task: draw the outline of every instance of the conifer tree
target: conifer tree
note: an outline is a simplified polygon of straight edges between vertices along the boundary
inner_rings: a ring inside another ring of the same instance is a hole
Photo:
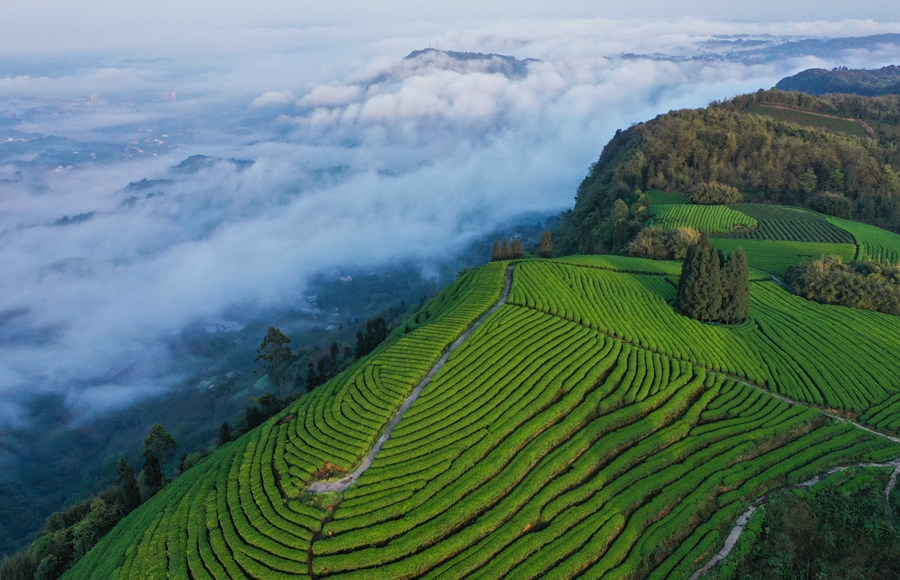
[[[129,513],[141,504],[141,498],[138,484],[132,467],[124,459],[120,458],[117,465],[117,480],[123,489],[124,503],[122,510],[125,514]]]
[[[699,243],[689,247],[683,266],[676,299],[676,307],[682,314],[701,321],[717,321],[722,302],[722,289],[719,252],[709,244],[708,236],[703,235]]]
[[[539,254],[541,258],[551,258],[553,254],[553,245],[551,235],[548,229],[543,231],[540,244]]]
[[[742,248],[738,248],[729,256],[723,278],[723,292],[721,321],[729,324],[733,324],[745,320],[749,313],[750,300],[749,283],[749,271],[746,257]]]
[[[505,236],[502,241],[499,254],[500,260],[504,260],[509,259],[510,249],[508,240]]]
[[[493,243],[491,257],[491,261],[498,261],[502,259],[500,256],[500,244],[496,239]]]
[[[519,238],[515,238],[512,242],[509,249],[508,256],[509,259],[515,259],[520,258],[524,256],[524,252],[521,240]]]

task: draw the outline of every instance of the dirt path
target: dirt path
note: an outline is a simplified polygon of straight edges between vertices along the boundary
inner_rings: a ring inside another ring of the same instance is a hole
[[[752,502],[745,512],[738,518],[721,549],[701,568],[691,575],[690,580],[698,580],[706,574],[718,563],[726,557],[734,547],[752,515],[765,501],[770,494],[785,488],[774,490]],[[900,476],[900,457],[890,462],[884,463],[861,463],[844,466],[835,467],[806,481],[788,487],[809,487],[830,476],[846,469],[858,467],[895,467],[884,490],[885,498],[888,504],[888,511],[892,519],[896,518],[889,501],[889,496],[897,481],[897,477]]]
[[[391,435],[394,429],[399,423],[403,415],[417,399],[423,390],[446,363],[452,353],[461,346],[478,327],[501,307],[506,304],[511,287],[514,264],[507,267],[505,287],[499,300],[458,338],[445,352],[399,408],[371,450],[356,469],[351,474],[337,481],[321,481],[313,482],[306,490],[311,493],[321,493],[342,491],[351,486],[371,465],[376,455]]]

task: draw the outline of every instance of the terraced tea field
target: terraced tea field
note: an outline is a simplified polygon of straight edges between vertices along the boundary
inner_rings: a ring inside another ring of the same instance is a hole
[[[825,216],[828,221],[852,234],[858,247],[856,259],[861,260],[869,259],[873,261],[896,265],[900,260],[900,235],[874,226],[830,216]]]
[[[650,225],[666,229],[682,227],[691,227],[699,231],[711,233],[729,233],[757,228],[758,224],[756,219],[742,212],[732,209],[728,206],[722,205],[661,204],[653,204],[649,207],[649,212],[651,216]]]
[[[846,244],[855,244],[854,235],[844,229],[833,224],[822,214],[797,208],[752,204],[733,204],[728,207],[753,218],[759,224],[755,230],[742,233],[735,233],[732,237],[740,239],[767,240]]]
[[[465,274],[373,354],[255,430],[208,457],[127,518],[76,566],[67,577],[138,578],[687,578],[717,551],[736,519],[754,499],[779,486],[802,481],[833,467],[863,461],[882,462],[900,457],[900,442],[834,418],[836,412],[889,432],[900,419],[900,361],[889,354],[900,350],[900,322],[889,316],[798,301],[771,282],[752,282],[752,320],[736,326],[702,324],[677,315],[669,306],[678,264],[600,256],[525,261],[516,265],[507,302],[482,319],[502,295],[505,263],[496,263]],[[315,479],[340,476],[356,467],[402,402],[452,342],[479,318],[484,321],[462,342],[404,415],[372,463],[346,491],[314,495],[305,491]]]

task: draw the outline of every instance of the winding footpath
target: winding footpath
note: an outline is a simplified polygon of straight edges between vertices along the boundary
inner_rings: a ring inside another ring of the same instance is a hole
[[[387,441],[405,413],[418,398],[425,387],[430,383],[432,379],[444,366],[453,352],[458,349],[479,326],[506,303],[510,292],[514,265],[507,267],[505,286],[500,298],[490,309],[473,323],[444,353],[426,375],[414,389],[397,411],[373,447],[360,464],[353,472],[341,479],[334,481],[316,481],[309,485],[308,492],[317,494],[342,491],[353,485],[370,466],[383,445]]]
[[[726,558],[735,545],[754,512],[765,502],[770,494],[780,490],[776,489],[761,497],[756,499],[738,519],[728,536],[721,550],[714,555],[706,564],[690,576],[690,580],[697,580],[701,578],[722,560]],[[896,521],[894,512],[890,504],[890,493],[896,485],[898,476],[900,476],[900,457],[890,462],[884,463],[864,463],[835,467],[806,481],[789,487],[799,488],[812,486],[831,475],[849,468],[862,467],[895,467],[884,490],[885,499],[888,505],[888,512],[892,520]]]

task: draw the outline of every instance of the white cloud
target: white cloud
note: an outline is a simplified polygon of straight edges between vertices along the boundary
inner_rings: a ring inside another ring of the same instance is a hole
[[[0,186],[0,334],[5,355],[0,362],[0,422],[9,421],[25,392],[62,391],[73,408],[120,405],[173,384],[164,340],[195,319],[215,317],[237,304],[276,308],[292,308],[308,279],[324,269],[387,264],[405,256],[430,260],[454,250],[525,211],[555,212],[571,207],[577,185],[614,131],[673,108],[705,106],[709,101],[772,86],[780,77],[806,66],[879,66],[897,59],[896,48],[849,54],[846,61],[813,56],[757,64],[689,59],[712,49],[706,42],[718,34],[782,35],[885,31],[890,27],[872,22],[755,24],[701,21],[515,20],[451,30],[433,23],[412,28],[419,35],[379,38],[338,27],[298,31],[242,30],[240,48],[189,44],[183,59],[117,58],[118,66],[84,66],[82,74],[54,75],[39,69],[0,78],[0,98],[17,104],[3,112],[6,129],[122,144],[136,136],[180,131],[171,153],[97,163],[76,161],[73,171],[54,172],[42,163],[40,150],[2,161],[0,177],[17,181]],[[431,42],[448,49],[504,53],[541,60],[525,66],[523,74],[501,74],[500,61],[458,60],[436,52],[415,60],[402,57]],[[224,161],[190,174],[172,171],[170,167],[193,153],[256,161],[243,170]],[[132,103],[91,106],[66,101],[72,94],[84,97],[98,86],[118,95],[149,95]],[[172,180],[147,190],[125,191],[126,184],[146,177]],[[622,53],[667,54],[673,59],[623,58]],[[177,103],[159,103],[160,90],[177,90]],[[71,225],[53,225],[61,216],[91,215]]]

